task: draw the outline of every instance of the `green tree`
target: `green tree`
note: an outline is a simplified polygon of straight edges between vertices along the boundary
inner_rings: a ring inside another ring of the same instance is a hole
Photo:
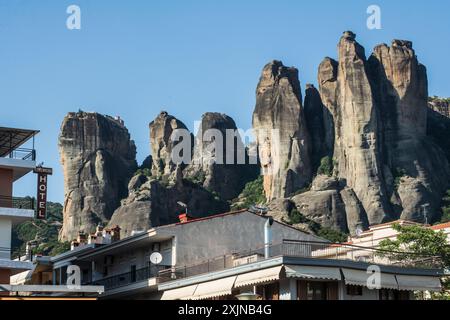
[[[385,251],[378,254],[383,257],[386,257],[392,260],[415,266],[422,265],[428,267],[439,267],[448,269],[450,266],[450,247],[447,242],[447,235],[442,231],[437,232],[431,229],[416,225],[410,226],[402,226],[394,223],[393,228],[398,232],[397,239],[387,239],[380,242],[379,249]],[[444,291],[441,293],[431,293],[432,299],[441,300],[449,300],[450,281],[448,277],[442,279]],[[439,257],[439,261],[436,263],[433,257]],[[424,298],[419,295],[418,298]]]
[[[394,224],[393,229],[398,232],[396,239],[386,239],[380,242],[379,249],[385,252],[379,254],[396,261],[401,261],[405,263],[416,264],[420,257],[440,257],[440,266],[446,268],[450,267],[450,248],[447,242],[447,235],[442,231],[437,232],[429,228],[417,225],[409,225],[403,226],[399,224]]]

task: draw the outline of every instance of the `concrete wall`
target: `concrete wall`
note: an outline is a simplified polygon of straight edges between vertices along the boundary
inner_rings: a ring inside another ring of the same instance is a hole
[[[182,224],[176,226],[164,227],[158,229],[158,233],[167,233],[176,236],[176,265],[179,266],[187,265],[225,255],[263,248],[264,244],[264,225],[267,219],[248,212],[244,212],[235,214]],[[318,241],[323,239],[302,232],[277,222],[274,222],[272,229],[272,243],[276,244],[281,242],[286,239],[293,240],[303,240]]]
[[[0,259],[10,259],[11,237],[11,233],[12,223],[10,219],[2,218],[0,216]]]
[[[108,276],[116,275],[126,273],[131,271],[131,266],[135,265],[137,270],[148,267],[149,266],[150,256],[153,252],[151,243],[148,246],[132,249],[125,252],[115,253],[110,253],[114,258],[113,264],[108,266]],[[160,252],[163,257],[162,266],[172,266],[172,241],[166,241],[161,243],[160,244]],[[94,266],[93,279],[96,280],[104,278],[103,273],[105,265],[105,261],[103,257],[100,257],[94,260]]]

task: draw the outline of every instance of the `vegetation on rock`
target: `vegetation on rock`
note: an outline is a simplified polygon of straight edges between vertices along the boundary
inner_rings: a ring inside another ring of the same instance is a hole
[[[442,209],[442,214],[441,223],[443,223],[450,222],[450,190],[447,190],[447,191],[444,197],[443,196]]]
[[[232,209],[237,210],[241,209],[248,208],[253,205],[261,205],[267,203],[266,197],[264,192],[263,181],[263,176],[260,176],[255,180],[247,183],[241,193],[237,198],[232,201]]]
[[[328,156],[321,159],[319,168],[318,169],[318,174],[326,175],[330,177],[333,175],[333,170],[334,166],[333,161],[331,157]]]
[[[320,224],[306,217],[296,209],[293,209],[289,215],[289,220],[287,223],[292,225],[303,224],[307,224],[309,229],[313,232],[318,236],[334,243],[341,243],[347,241],[348,235],[339,231],[334,229],[321,226]]]
[[[12,233],[12,254],[13,258],[20,256],[25,254],[26,243],[29,241],[34,241],[36,245],[33,249],[33,254],[37,254],[54,256],[64,252],[70,249],[70,244],[67,242],[59,242],[58,237],[59,231],[62,225],[62,216],[63,206],[59,203],[47,202],[47,220],[35,220],[27,221],[14,227]]]

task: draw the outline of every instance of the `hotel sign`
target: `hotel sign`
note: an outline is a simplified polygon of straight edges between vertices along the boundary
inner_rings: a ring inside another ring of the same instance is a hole
[[[49,168],[38,167],[33,170],[38,175],[37,192],[37,211],[36,218],[42,220],[46,219],[47,199],[47,179],[48,175],[52,175],[52,170],[53,169]]]

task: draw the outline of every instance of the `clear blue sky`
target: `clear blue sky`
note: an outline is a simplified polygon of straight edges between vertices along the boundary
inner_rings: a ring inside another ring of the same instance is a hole
[[[40,0],[0,0],[0,95],[1,125],[42,130],[37,139],[38,160],[55,169],[55,174],[49,181],[49,201],[63,201],[63,181],[57,146],[59,128],[65,113],[80,109],[113,115],[121,115],[137,144],[139,162],[149,154],[148,123],[163,109],[178,117],[192,129],[194,121],[207,111],[218,111],[231,115],[242,129],[249,129],[255,100],[254,94],[261,69],[269,60],[276,59],[299,68],[302,87],[307,83],[316,83],[318,65],[325,56],[336,57],[336,45],[343,30],[353,30],[369,55],[376,43],[389,42],[394,38],[412,40],[420,61],[428,67],[430,95],[449,96],[450,2],[439,0],[415,1],[355,1],[318,0],[314,1],[273,1],[259,0],[185,1]],[[373,3],[382,8],[382,30],[368,30],[366,26],[366,8]],[[72,4],[80,5],[82,13],[82,29],[70,31],[66,27],[66,8]],[[15,195],[35,195],[36,178],[31,174],[15,185]]]

